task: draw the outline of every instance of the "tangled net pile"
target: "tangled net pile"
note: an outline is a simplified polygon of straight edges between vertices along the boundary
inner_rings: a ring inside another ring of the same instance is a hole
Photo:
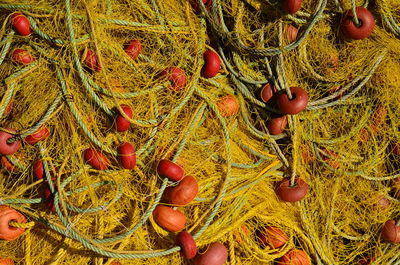
[[[0,240],[0,257],[12,259],[18,264],[192,264],[179,253],[181,248],[175,241],[176,233],[167,232],[157,224],[152,214],[158,204],[168,205],[162,198],[164,190],[178,184],[157,174],[157,165],[161,159],[170,159],[198,180],[199,192],[191,203],[178,209],[187,217],[185,230],[192,234],[202,254],[212,242],[221,242],[228,248],[228,264],[272,264],[295,248],[307,252],[309,264],[400,264],[400,228],[396,231],[394,243],[382,238],[381,231],[387,220],[400,221],[400,177],[398,160],[400,155],[399,115],[400,57],[400,2],[393,0],[360,1],[352,0],[304,0],[300,10],[291,15],[283,11],[280,1],[254,0],[217,0],[200,2],[180,0],[95,0],[89,1],[61,0],[2,0],[0,4],[0,79],[0,105],[1,131],[14,135],[12,141],[22,143],[18,152],[1,157],[0,203],[21,212],[28,222],[11,221],[8,226],[26,231],[14,241]],[[287,116],[288,127],[274,134],[269,125],[282,112],[278,106],[260,97],[260,88],[275,90],[293,100],[291,87],[302,87],[308,94],[308,106],[298,114]],[[371,36],[358,40],[347,39],[339,29],[345,10],[356,13],[356,6],[363,6],[374,14],[376,24]],[[298,203],[285,202],[276,195],[275,186],[286,177],[293,184],[300,179],[309,184],[308,194]],[[217,76],[208,79],[202,75],[205,50],[215,50],[223,64]],[[126,170],[121,166],[117,149],[125,141],[136,146],[137,167]],[[283,244],[276,248],[260,242],[260,233],[266,227],[276,227],[285,233]],[[176,66],[184,71],[188,81],[182,90],[174,91],[174,83],[162,77],[162,71]],[[89,147],[101,151],[110,162],[107,169],[97,169],[87,163],[83,154]],[[33,33],[22,37],[11,25],[11,16],[18,11],[28,18]],[[11,59],[14,49],[25,49],[35,60],[21,66]],[[123,49],[132,39],[139,40],[143,48],[138,58],[133,60]],[[44,127],[49,128],[50,136],[30,146],[26,137]],[[132,124],[127,132],[115,131],[115,115],[121,115]],[[84,64],[89,50],[97,55],[99,65],[95,72]],[[35,178],[34,166],[37,159],[43,162],[44,179]],[[240,106],[238,113],[229,113],[229,104],[222,105],[227,96]],[[131,118],[123,113],[122,105],[127,105],[134,111]],[[42,195],[46,184],[52,196]]]

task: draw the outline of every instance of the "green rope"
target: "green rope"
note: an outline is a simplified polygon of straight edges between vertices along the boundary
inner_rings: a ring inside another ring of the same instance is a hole
[[[9,34],[7,34],[3,41],[5,42],[5,45],[1,52],[0,59],[0,65],[2,64],[10,48],[15,31],[11,30]]]

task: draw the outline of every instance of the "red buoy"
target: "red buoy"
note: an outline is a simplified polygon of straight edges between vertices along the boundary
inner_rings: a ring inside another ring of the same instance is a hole
[[[381,235],[383,239],[389,242],[398,244],[399,242],[400,244],[400,226],[396,225],[396,224],[395,220],[387,220],[382,228]]]
[[[286,38],[289,44],[290,43],[294,43],[292,42],[296,41],[298,33],[298,28],[290,24],[286,24],[284,27],[284,30]]]
[[[23,36],[27,36],[31,34],[30,22],[29,22],[28,18],[21,13],[15,13],[11,15],[11,23],[17,33]]]
[[[168,188],[169,189],[165,191],[165,197],[168,202],[169,203],[173,205],[182,206],[183,206],[191,202],[196,196],[198,192],[198,185],[197,181],[194,177],[190,176],[186,176],[181,180],[177,186],[172,187]]]
[[[13,260],[8,258],[0,258],[0,265],[13,265],[15,264]]]
[[[85,162],[92,166],[94,168],[100,170],[105,170],[107,169],[109,165],[109,161],[108,160],[104,155],[104,154],[97,150],[93,148],[89,148],[85,150],[83,154]]]
[[[33,166],[33,170],[34,176],[36,179],[37,180],[43,179],[44,175],[44,166],[42,161],[41,160],[37,160],[37,162],[36,160]]]
[[[286,242],[288,242],[289,238],[285,232],[279,228],[271,226],[266,226],[262,231],[258,233],[258,237],[261,242],[265,245],[268,246],[273,249],[282,247]]]
[[[276,88],[272,85],[268,83],[269,84],[264,85],[261,90],[260,93],[260,98],[263,102],[268,103],[272,103],[273,99],[275,99],[276,92],[277,92]]]
[[[289,14],[293,14],[300,10],[302,4],[302,0],[281,0],[282,7],[284,11],[285,11]]]
[[[283,201],[290,202],[295,202],[299,201],[305,197],[308,191],[308,185],[304,180],[297,178],[296,178],[293,186],[290,185],[290,180],[288,179],[284,179],[278,183],[277,187],[275,188],[275,192],[279,198]]]
[[[115,119],[115,127],[118,132],[122,132],[126,131],[130,128],[130,124],[132,124],[120,114],[117,114],[116,118]],[[124,113],[131,119],[133,115],[133,112],[131,107],[125,104],[122,104],[121,107]]]
[[[307,92],[303,89],[299,87],[291,87],[290,90],[292,95],[292,99],[289,99],[288,95],[285,93],[279,94],[277,99],[278,107],[282,113],[287,114],[296,114],[302,111],[307,107],[308,101],[308,96]]]
[[[184,71],[181,69],[177,67],[169,67],[164,70],[160,73],[160,77],[165,78],[165,79],[170,81],[172,83],[171,84],[170,88],[175,91],[179,91],[185,88],[185,87],[187,83],[187,79]]]
[[[360,24],[356,25],[353,20],[354,16],[352,10],[348,10],[343,16],[341,23],[341,30],[345,37],[357,40],[363,39],[368,37],[372,34],[375,24],[374,16],[372,14],[369,10],[363,7],[357,7],[356,10],[357,17]]]
[[[185,231],[181,231],[177,236],[176,239],[177,244],[181,247],[181,253],[183,257],[187,259],[191,259],[195,257],[197,253],[197,248],[196,243],[191,234]]]
[[[157,167],[157,171],[160,176],[169,178],[170,180],[175,181],[180,181],[184,176],[184,170],[178,165],[170,160],[162,159],[159,163]]]
[[[203,54],[204,60],[204,64],[201,73],[203,77],[207,78],[211,78],[217,75],[220,69],[221,63],[221,61],[217,53],[212,50],[208,50]]]
[[[135,149],[133,145],[127,142],[123,142],[118,148],[118,154],[119,160],[124,169],[133,169],[136,165],[136,156]]]
[[[27,143],[33,145],[40,141],[42,141],[47,138],[50,134],[50,133],[49,129],[45,126],[39,128],[36,132],[26,137],[25,140]]]
[[[16,153],[19,149],[21,145],[21,142],[18,140],[11,143],[7,143],[8,140],[14,137],[14,135],[6,132],[4,131],[0,131],[0,154],[5,155],[10,155]],[[8,131],[12,132],[16,132],[15,130],[11,129],[5,129]]]
[[[90,49],[87,49],[86,54],[84,54],[85,58],[84,61],[87,67],[90,68],[90,69],[98,72],[101,71],[101,66],[99,62],[98,57],[94,51]]]
[[[285,115],[286,116],[281,116],[273,118],[272,119],[268,121],[266,125],[268,130],[271,135],[277,135],[282,133],[285,129],[287,125],[287,116]]]
[[[54,195],[51,191],[49,186],[47,185],[49,184],[45,184],[44,189],[44,194],[45,204],[48,209],[49,210],[53,213],[57,212],[56,211],[54,203]]]
[[[277,260],[277,264],[282,265],[311,265],[310,259],[307,254],[303,251],[298,249],[293,249],[289,251],[285,254],[285,255],[278,259]]]
[[[20,223],[26,223],[26,219],[24,215],[14,209],[4,205],[0,205],[0,239],[9,241],[17,239],[25,230],[24,228],[20,228],[12,227],[8,224],[12,221],[14,221]]]
[[[233,95],[227,95],[222,97],[217,101],[217,103],[216,104],[221,115],[221,116],[226,117],[230,117],[235,115],[238,113],[240,106],[238,99]]]
[[[227,260],[228,256],[228,251],[226,247],[222,244],[218,242],[215,242],[210,244],[206,251],[202,254],[197,255],[197,256],[195,260],[195,265],[220,265],[224,264]]]
[[[20,65],[27,65],[31,63],[35,60],[34,58],[27,50],[23,49],[16,49],[12,52],[12,56],[11,57],[13,61]]]
[[[132,60],[136,60],[141,52],[142,48],[141,42],[138,40],[132,40],[129,44],[125,49],[125,52],[130,56]]]
[[[161,227],[166,230],[170,232],[177,232],[185,228],[186,223],[186,219],[185,215],[178,210],[175,210],[169,207],[162,205],[158,205],[153,212],[153,217],[155,222]]]

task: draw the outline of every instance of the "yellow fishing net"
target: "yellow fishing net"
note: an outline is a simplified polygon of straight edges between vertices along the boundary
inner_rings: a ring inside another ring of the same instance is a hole
[[[10,227],[27,229],[18,239],[12,241],[0,240],[0,257],[12,259],[17,264],[193,264],[181,256],[175,233],[169,232],[157,225],[152,213],[158,204],[168,205],[162,197],[165,188],[178,185],[156,173],[157,164],[162,158],[174,161],[198,181],[199,191],[192,203],[178,208],[187,218],[185,229],[192,234],[201,254],[214,242],[224,243],[228,251],[227,264],[272,264],[293,249],[300,249],[307,253],[310,264],[400,264],[400,246],[381,239],[382,226],[388,220],[400,220],[399,201],[394,184],[398,171],[400,150],[393,148],[399,140],[399,130],[400,40],[400,5],[399,1],[303,0],[300,11],[287,15],[278,1],[248,0],[214,0],[209,9],[199,2],[182,0],[94,0],[90,1],[62,0],[25,1],[3,0],[0,4],[0,95],[1,132],[10,132],[22,144],[17,153],[3,156],[0,183],[0,202],[22,213],[27,219],[27,223],[9,222]],[[307,109],[295,115],[288,115],[288,127],[279,135],[270,135],[266,126],[278,107],[260,100],[260,90],[267,82],[284,94],[292,87],[300,87],[307,91],[309,99]],[[348,40],[340,31],[342,13],[357,6],[364,6],[375,15],[376,26],[371,36],[362,40]],[[276,196],[275,187],[284,177],[301,178],[309,184],[309,191],[304,199],[297,203],[284,202]],[[132,143],[136,147],[137,166],[132,170],[124,169],[119,162],[117,147],[124,142]],[[219,74],[212,78],[203,78],[201,70],[205,62],[203,54],[207,49],[217,52],[222,62]],[[283,245],[274,249],[260,242],[260,233],[266,227],[277,227],[288,236]],[[86,163],[83,153],[88,147],[101,151],[111,164],[106,170],[97,170]],[[183,69],[187,79],[184,89],[175,92],[172,83],[160,75],[169,66]],[[10,25],[15,12],[22,13],[29,21],[33,34],[23,37]],[[123,115],[131,124],[127,132],[116,132],[115,119],[124,103],[132,109],[132,118]],[[237,114],[228,117],[221,108],[220,99],[233,94],[241,106]],[[144,47],[135,61],[125,53],[125,45],[135,38]],[[11,59],[15,49],[25,49],[35,60],[21,66]],[[31,146],[25,138],[44,126],[50,130],[50,136]],[[101,70],[93,71],[85,65],[85,56],[90,49],[97,55]],[[34,163],[43,160],[45,180],[35,178]],[[42,191],[48,184],[56,207],[53,213]],[[294,27],[299,30],[293,41],[289,32]],[[307,264],[293,261],[285,264]]]

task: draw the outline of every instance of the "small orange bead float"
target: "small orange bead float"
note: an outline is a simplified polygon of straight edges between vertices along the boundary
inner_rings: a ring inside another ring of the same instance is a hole
[[[87,67],[92,70],[97,72],[101,71],[101,66],[98,57],[94,51],[90,49],[87,49],[86,52],[87,53],[82,55],[84,56],[84,61]]]
[[[13,61],[20,65],[27,65],[33,62],[35,59],[27,50],[18,48],[18,49],[13,50],[11,57]]]
[[[15,13],[11,15],[11,23],[13,27],[19,35],[26,36],[30,35],[31,33],[30,23],[27,17],[25,16],[21,13]]]
[[[302,0],[281,0],[282,7],[284,11],[289,14],[293,14],[300,10],[302,4]]]
[[[18,140],[11,143],[7,143],[8,140],[14,137],[14,135],[4,131],[0,131],[0,154],[5,155],[10,155],[16,153],[19,149],[21,145],[21,142]],[[13,129],[8,128],[7,131],[16,133],[14,132],[17,132]]]
[[[2,156],[1,159],[1,163],[2,167],[6,169],[9,172],[13,173],[17,171],[17,169],[6,156]]]
[[[261,242],[262,243],[267,246],[268,246],[273,249],[279,248],[283,246],[289,239],[286,233],[280,229],[276,227],[270,226],[266,226],[262,231],[258,233],[258,237]]]
[[[204,65],[201,71],[202,76],[206,78],[211,78],[217,75],[220,69],[221,63],[221,61],[217,53],[211,50],[207,50],[203,55],[204,59]]]
[[[239,229],[240,230],[235,231],[233,235],[236,242],[240,244],[241,243],[242,243],[244,238],[250,235],[250,232],[246,225],[241,225]]]
[[[232,95],[228,95],[221,97],[216,103],[221,115],[224,117],[229,117],[233,116],[237,114],[239,110],[239,103],[236,97]]]
[[[119,146],[118,149],[118,154],[119,160],[124,169],[133,169],[136,165],[136,154],[135,149],[133,145],[127,142],[125,142]]]
[[[287,125],[287,117],[285,114],[284,116],[280,116],[273,118],[272,119],[268,121],[266,125],[268,130],[271,135],[277,135],[283,133]]]
[[[287,24],[284,26],[284,30],[286,38],[289,43],[292,43],[296,41],[298,33],[298,28],[290,24]]]
[[[173,187],[169,187],[165,192],[165,197],[168,203],[178,206],[182,206],[186,205],[192,201],[196,196],[198,192],[198,185],[197,181],[194,177],[190,176],[186,176],[181,180],[177,186]]]
[[[292,99],[289,99],[288,95],[285,93],[279,94],[277,100],[278,107],[281,112],[285,114],[296,114],[302,111],[307,107],[308,101],[308,96],[307,92],[303,89],[299,87],[291,87],[290,90],[292,95]]]
[[[226,247],[222,244],[218,242],[213,242],[215,243],[211,243],[205,253],[201,254],[198,255],[195,260],[195,265],[220,265],[224,264],[227,260],[228,256],[228,251]]]
[[[348,10],[343,16],[341,23],[341,30],[345,37],[352,39],[359,40],[364,39],[368,37],[372,34],[375,24],[374,16],[372,14],[369,10],[363,7],[357,7],[356,10],[357,17],[359,21],[360,25],[356,25],[353,20],[354,16],[352,10]]]
[[[158,205],[153,212],[153,217],[155,222],[161,227],[166,230],[170,232],[178,232],[185,228],[186,222],[186,218],[184,214],[178,210],[175,210],[167,206],[162,205]]]
[[[94,168],[100,170],[105,170],[107,169],[109,165],[109,161],[108,160],[104,155],[104,154],[97,150],[93,148],[89,148],[84,151],[83,155],[85,162],[92,166]]]
[[[126,119],[119,113],[116,117],[115,120],[115,127],[118,132],[122,132],[127,131],[130,127],[131,123]],[[120,106],[123,111],[130,119],[133,117],[133,113],[132,109],[129,105],[123,104]]]
[[[182,231],[177,235],[176,240],[177,244],[181,247],[181,254],[184,258],[189,259],[191,259],[195,257],[197,253],[197,248],[196,243],[191,234],[185,231]]]
[[[324,148],[321,150],[326,154],[322,154],[322,159],[330,166],[335,169],[337,169],[340,167],[340,163],[336,160],[339,156],[337,153],[331,150]]]
[[[392,243],[399,244],[400,242],[400,226],[396,225],[396,224],[395,220],[389,220],[387,221],[386,221],[382,228],[381,235],[383,239],[387,241]]]
[[[141,52],[142,50],[142,46],[140,41],[138,40],[132,40],[129,44],[125,49],[125,51],[129,57],[131,57],[132,60],[136,60]]]
[[[0,205],[0,239],[9,241],[17,239],[25,230],[24,228],[19,228],[11,227],[8,222],[14,221],[20,223],[26,223],[26,219],[24,215],[17,211],[16,210],[4,205]]]
[[[303,251],[298,249],[293,249],[289,251],[285,254],[285,255],[278,259],[276,264],[283,265],[309,265],[311,264],[310,259],[307,254]]]
[[[171,82],[171,84],[170,88],[175,91],[177,92],[185,88],[185,87],[187,83],[187,79],[184,71],[181,69],[177,67],[169,67],[164,70],[160,73],[160,77],[161,77]]]
[[[327,63],[327,72],[336,72],[339,66],[339,58],[337,54],[330,54],[329,57],[329,59]]]
[[[159,163],[157,167],[157,171],[160,176],[168,178],[173,181],[179,181],[183,179],[184,175],[184,170],[178,165],[170,160],[162,159]]]
[[[28,144],[33,145],[40,141],[42,141],[46,139],[50,134],[50,133],[49,129],[45,126],[43,126],[34,133],[30,135],[28,135],[25,139],[25,140]]]
[[[275,187],[275,192],[279,198],[283,201],[290,202],[295,202],[299,201],[305,197],[308,191],[309,187],[307,183],[303,180],[299,178],[295,178],[295,182],[293,186],[290,185],[290,180],[286,178],[279,182],[276,188]]]
[[[0,256],[0,265],[13,265],[15,264],[13,260],[8,258],[1,258]]]
[[[276,88],[272,85],[268,83],[269,84],[264,85],[261,90],[260,93],[260,98],[263,102],[268,103],[272,103],[275,98],[276,92],[277,92]]]

